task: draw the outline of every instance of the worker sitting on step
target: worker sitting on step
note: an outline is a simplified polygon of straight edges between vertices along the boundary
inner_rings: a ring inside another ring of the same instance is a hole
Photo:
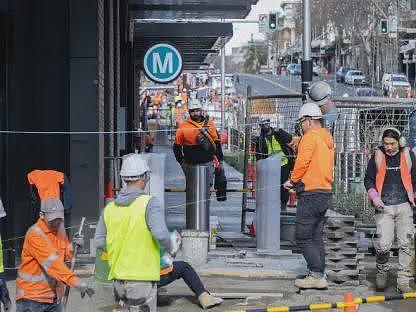
[[[179,279],[183,279],[186,284],[192,291],[195,295],[203,309],[208,309],[221,304],[223,301],[223,299],[213,296],[207,291],[201,280],[196,272],[192,266],[188,263],[184,261],[173,261],[172,257],[168,253],[164,253],[161,258],[160,262],[161,268],[160,276],[160,280],[158,283],[158,288],[168,285],[174,281]]]

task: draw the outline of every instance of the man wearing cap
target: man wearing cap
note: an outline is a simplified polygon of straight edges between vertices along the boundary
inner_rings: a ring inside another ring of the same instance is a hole
[[[64,214],[64,208],[62,203],[59,199],[51,198],[41,202],[41,210],[39,219],[26,233],[21,256],[21,264],[18,270],[16,282],[16,312],[22,312],[61,311],[61,301],[63,297],[65,284],[80,291],[82,298],[87,294],[91,296],[95,293],[88,285],[87,281],[78,278],[68,267],[65,263],[71,260],[71,246],[68,240],[63,226]]]
[[[160,279],[160,246],[171,255],[175,255],[179,247],[180,237],[177,232],[169,233],[165,221],[164,209],[156,198],[146,194],[145,189],[150,177],[150,168],[141,154],[128,154],[123,159],[120,175],[125,185],[118,195],[115,201],[108,204],[98,222],[95,237],[95,247],[107,249],[109,270],[108,280],[112,280],[116,297],[121,300],[125,311],[145,311],[152,312],[156,311],[157,291],[157,283]]]
[[[290,172],[293,168],[293,152],[289,146],[294,143],[292,135],[281,129],[273,129],[270,124],[270,119],[265,118],[260,121],[261,132],[259,137],[256,142],[256,159],[258,160],[267,158],[273,155],[277,155],[281,157],[281,179],[280,183],[281,185],[288,180]],[[284,210],[289,198],[289,192],[282,185],[281,190],[281,206]]]
[[[327,281],[325,275],[325,250],[323,238],[323,231],[326,211],[332,207],[332,188],[334,164],[334,144],[333,139],[327,129],[322,127],[322,113],[319,107],[313,103],[305,103],[300,110],[298,120],[302,133],[298,148],[298,152],[293,171],[290,178],[285,184],[286,189],[296,189],[298,203],[296,214],[296,228],[295,232],[297,244],[300,248],[307,263],[309,274],[303,279],[298,279],[294,282],[296,287],[308,289],[310,288],[323,289],[327,287]]]

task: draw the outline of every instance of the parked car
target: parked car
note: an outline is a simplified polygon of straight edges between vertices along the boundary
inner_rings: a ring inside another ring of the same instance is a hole
[[[356,96],[374,97],[376,97],[380,96],[380,92],[373,88],[358,88],[356,91]]]
[[[343,66],[339,68],[339,69],[336,73],[336,82],[339,82],[344,83],[345,81],[345,76],[348,71],[353,70],[355,69],[350,67],[345,67]]]
[[[411,86],[408,80],[406,75],[402,74],[384,74],[382,78],[382,86],[383,94],[390,97],[407,98],[411,98]]]
[[[294,75],[301,75],[301,64],[291,63],[293,64],[290,64],[287,68],[289,74]]]
[[[357,85],[362,85],[366,84],[366,79],[364,74],[359,70],[351,70],[347,72],[345,76],[345,82],[346,84]]]

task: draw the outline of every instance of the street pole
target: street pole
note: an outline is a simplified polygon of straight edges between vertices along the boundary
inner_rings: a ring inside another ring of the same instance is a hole
[[[309,86],[312,81],[312,68],[313,70],[311,55],[311,25],[310,4],[310,0],[303,0],[303,18],[304,22],[303,39],[303,49],[302,72],[302,89],[303,101],[306,102],[307,95],[307,91]]]
[[[225,44],[221,49],[221,130],[224,130],[225,128]]]

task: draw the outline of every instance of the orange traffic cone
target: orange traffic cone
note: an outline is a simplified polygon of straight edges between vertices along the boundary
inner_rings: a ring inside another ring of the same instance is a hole
[[[358,311],[358,307],[355,303],[353,294],[349,292],[344,295],[344,304],[345,304],[344,308],[344,312],[354,312]]]

